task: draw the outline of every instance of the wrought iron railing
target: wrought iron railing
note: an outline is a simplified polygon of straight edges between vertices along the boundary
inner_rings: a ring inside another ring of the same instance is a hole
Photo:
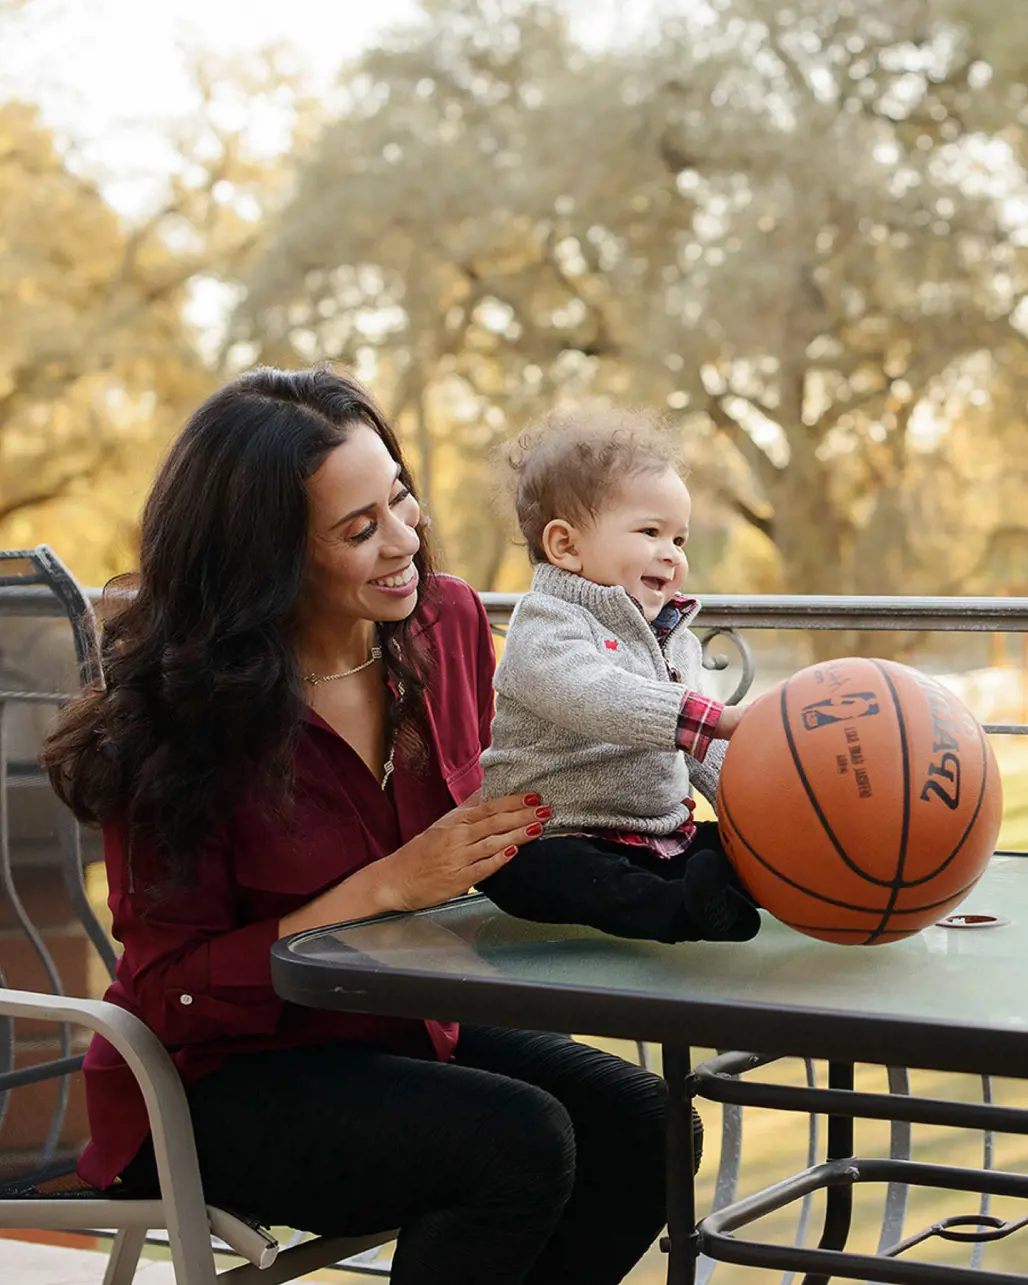
[[[758,672],[753,653],[741,631],[833,631],[943,633],[1005,633],[1028,634],[1028,598],[988,597],[908,597],[766,595],[760,596],[714,595],[704,598],[694,625],[704,647],[704,666],[720,672],[730,667],[729,659],[711,649],[718,639],[730,642],[738,650],[739,680],[726,702],[735,705],[747,695]],[[483,598],[493,631],[502,635],[521,594],[484,593]],[[984,723],[986,732],[998,735],[1028,735],[1027,723]]]

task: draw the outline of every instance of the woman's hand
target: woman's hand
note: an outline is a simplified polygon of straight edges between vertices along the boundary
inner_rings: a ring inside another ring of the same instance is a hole
[[[382,880],[381,890],[391,910],[410,911],[434,905],[467,892],[470,887],[497,871],[515,855],[519,845],[538,837],[550,811],[539,804],[538,796],[506,796],[483,804],[473,797],[439,819],[432,826],[372,867]]]
[[[535,795],[507,796],[482,804],[477,793],[434,823],[431,827],[392,853],[365,866],[278,922],[281,936],[346,921],[392,912],[422,909],[467,892],[470,887],[495,872],[515,855],[519,845],[537,838],[551,813]]]

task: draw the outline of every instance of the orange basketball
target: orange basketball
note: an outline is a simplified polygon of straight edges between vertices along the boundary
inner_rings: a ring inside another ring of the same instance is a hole
[[[848,658],[809,666],[753,702],[729,742],[718,789],[719,828],[729,859],[758,902],[780,920],[803,933],[832,942],[871,945],[906,937],[939,920],[957,906],[979,879],[994,849],[1002,814],[1002,787],[996,761],[983,728],[956,696],[934,680],[902,664],[874,659]]]

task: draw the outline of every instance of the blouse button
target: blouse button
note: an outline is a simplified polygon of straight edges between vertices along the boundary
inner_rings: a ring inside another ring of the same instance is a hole
[[[186,993],[180,996],[180,1003],[187,1006],[193,1004],[193,995]]]

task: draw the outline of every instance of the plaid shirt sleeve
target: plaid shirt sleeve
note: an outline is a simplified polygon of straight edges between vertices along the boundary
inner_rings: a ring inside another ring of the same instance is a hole
[[[698,761],[703,761],[724,707],[721,703],[691,691],[686,694],[679,712],[676,739],[678,747],[688,753]]]

